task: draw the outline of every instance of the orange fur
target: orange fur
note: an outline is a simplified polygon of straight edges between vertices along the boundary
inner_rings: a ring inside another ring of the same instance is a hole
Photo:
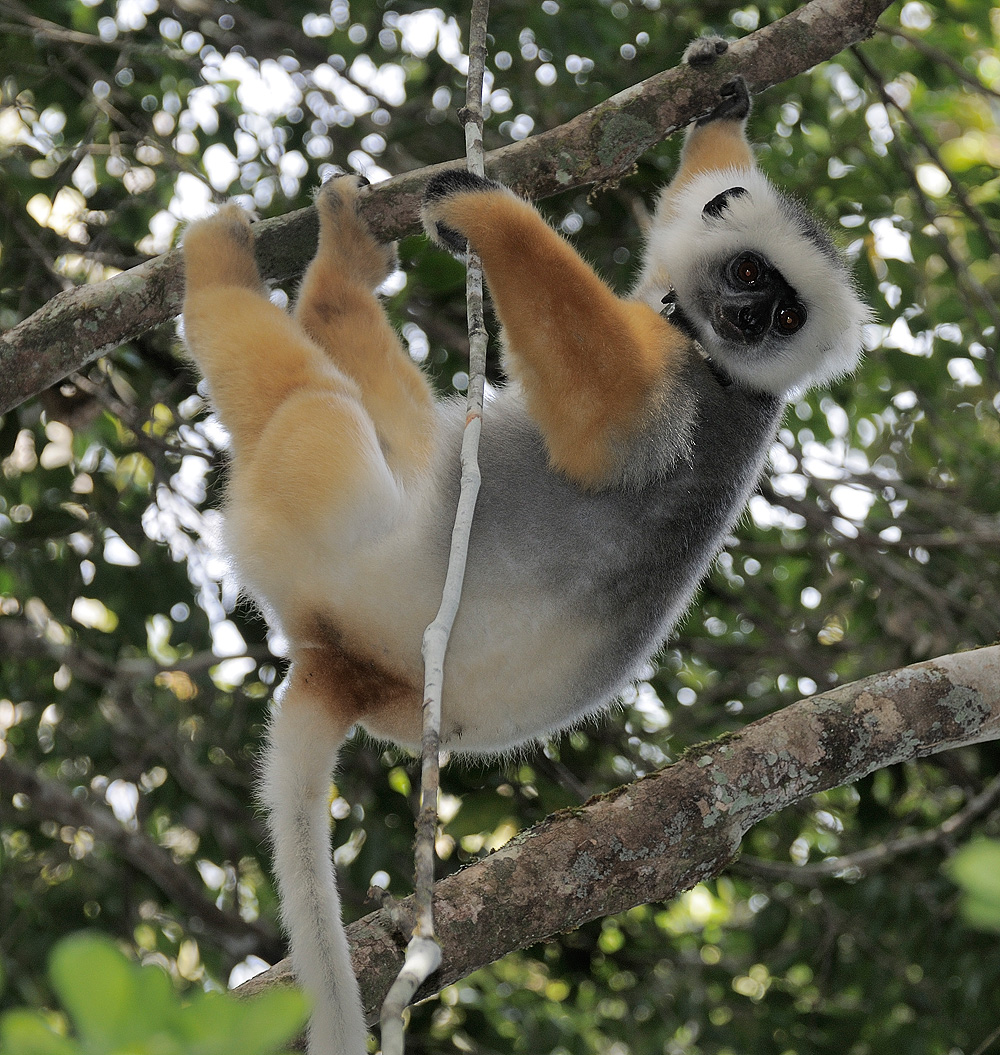
[[[226,286],[242,287],[260,293],[265,290],[254,257],[253,240],[249,222],[243,210],[234,205],[225,205],[211,219],[211,224],[192,226],[185,235],[184,252],[186,295],[203,288]]]
[[[291,684],[299,684],[344,728],[368,713],[405,738],[419,737],[421,693],[406,676],[378,655],[377,635],[355,619],[335,615],[336,600],[326,594],[325,579],[300,556],[311,552],[318,561],[369,543],[397,517],[404,483],[421,481],[433,450],[433,397],[424,376],[406,354],[372,291],[395,266],[394,249],[377,243],[355,210],[357,188],[337,181],[319,194],[320,242],[291,317],[270,302],[255,263],[249,220],[231,205],[191,228],[185,240],[186,293],[184,311],[187,341],[209,385],[213,402],[232,439],[233,453],[229,491],[229,542],[248,584],[271,602],[290,639],[293,662]]]
[[[186,292],[184,315],[188,343],[198,351],[198,363],[210,386],[213,401],[237,448],[254,448],[271,420],[296,392],[325,393],[334,407],[342,397],[364,405],[375,425],[387,457],[396,468],[411,470],[425,468],[431,451],[432,396],[423,375],[406,354],[370,290],[387,275],[395,258],[391,250],[378,244],[357,215],[351,237],[337,240],[323,230],[324,212],[336,207],[329,197],[320,203],[321,225],[320,251],[307,272],[294,320],[268,301],[254,259],[249,224],[242,211],[228,205],[207,221],[193,227],[185,243]]]
[[[751,169],[757,167],[752,149],[746,139],[742,120],[719,120],[705,125],[693,125],[688,132],[682,152],[678,171],[663,195],[663,207],[668,208],[672,194],[700,175],[709,172],[727,169]]]
[[[351,203],[346,202],[330,183],[320,193],[316,201],[321,223],[318,251],[305,275],[295,311],[296,320],[341,369],[361,385],[363,402],[375,425],[388,462],[400,472],[425,469],[431,452],[433,399],[424,375],[404,350],[377,300],[370,295],[395,267],[395,248],[378,243]]]
[[[343,512],[354,521],[357,503],[374,471],[374,462],[380,455],[369,423],[357,400],[332,390],[302,389],[291,394],[272,415],[253,454],[233,464],[229,495],[236,510],[253,510],[253,517],[240,520],[245,536],[242,544],[254,553],[264,555],[281,551],[290,513],[295,516],[298,534],[322,533],[328,523],[334,522],[342,495],[350,505]]]
[[[755,159],[751,148],[746,139],[742,120],[720,120],[707,125],[694,125],[685,140],[679,172],[671,184],[676,187],[705,172],[731,168],[750,168],[755,166]]]
[[[434,208],[435,217],[465,235],[481,257],[492,300],[503,330],[511,376],[523,383],[528,409],[543,431],[552,465],[586,487],[601,486],[617,471],[629,436],[637,430],[651,399],[662,398],[661,380],[667,379],[688,341],[648,306],[617,297],[561,236],[551,229],[531,206],[505,191],[455,194]]]

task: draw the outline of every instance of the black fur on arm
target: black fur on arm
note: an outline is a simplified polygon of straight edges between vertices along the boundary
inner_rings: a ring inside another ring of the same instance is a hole
[[[506,189],[499,182],[473,173],[463,169],[453,169],[434,175],[426,185],[423,198],[424,205],[429,204],[457,193],[484,192]]]

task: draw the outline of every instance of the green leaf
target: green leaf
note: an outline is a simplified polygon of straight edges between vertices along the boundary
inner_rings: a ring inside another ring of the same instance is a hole
[[[963,914],[969,924],[980,929],[1000,931],[1000,840],[977,839],[964,846],[947,862],[945,869],[950,878],[963,890],[964,894],[961,905]]]
[[[54,1031],[40,1012],[23,1009],[19,1009],[6,1013],[0,1020],[0,1054],[5,1055],[80,1055],[81,1050],[77,1044]]]
[[[244,1055],[266,1055],[279,1049],[294,1038],[304,1026],[308,1015],[307,1001],[302,994],[292,989],[282,989],[262,994],[251,1000],[241,1000],[228,993],[197,993],[178,1015],[178,1032],[188,1042],[184,1050],[191,1055],[227,1055],[235,1050]]]
[[[288,987],[282,987],[262,994],[254,999],[237,1002],[240,1015],[239,1046],[244,1055],[264,1055],[279,1048],[286,1042],[291,1040],[303,1030],[309,1017],[309,1001],[301,991]]]
[[[136,998],[136,969],[109,938],[92,934],[78,934],[60,943],[53,952],[50,963],[50,975],[53,986],[82,1040],[90,1047],[112,1049],[136,1033],[132,1027],[139,1004]]]

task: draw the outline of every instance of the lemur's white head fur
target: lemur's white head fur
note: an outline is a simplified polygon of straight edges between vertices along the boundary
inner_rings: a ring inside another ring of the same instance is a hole
[[[782,395],[833,379],[854,370],[861,356],[861,330],[871,314],[858,296],[844,262],[825,232],[799,205],[776,190],[757,168],[735,168],[702,174],[679,188],[669,189],[649,231],[645,265],[638,295],[651,303],[656,294],[654,277],[665,273],[676,292],[676,303],[704,349],[734,380],[754,388]],[[717,331],[704,308],[713,298],[721,266],[746,250],[757,253],[780,271],[805,308],[806,320],[802,328],[790,336],[768,333],[759,342],[731,341]],[[704,207],[732,189],[720,210]]]

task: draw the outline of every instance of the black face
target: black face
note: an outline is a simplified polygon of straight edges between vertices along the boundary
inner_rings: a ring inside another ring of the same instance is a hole
[[[779,271],[762,255],[748,250],[736,255],[722,268],[717,299],[710,305],[709,316],[713,326],[720,337],[731,342],[755,344],[772,335],[779,338],[790,337],[799,331],[806,322],[806,311],[793,288]]]

